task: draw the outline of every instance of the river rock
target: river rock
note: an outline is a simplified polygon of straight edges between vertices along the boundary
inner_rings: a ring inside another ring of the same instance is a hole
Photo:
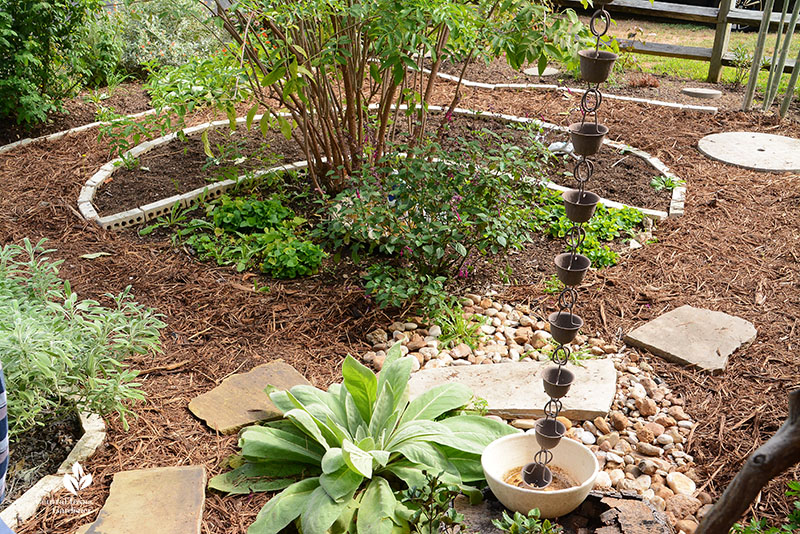
[[[687,476],[676,471],[668,474],[666,478],[667,484],[673,492],[674,491],[677,495],[685,495],[692,496],[696,490],[696,485],[694,481]]]

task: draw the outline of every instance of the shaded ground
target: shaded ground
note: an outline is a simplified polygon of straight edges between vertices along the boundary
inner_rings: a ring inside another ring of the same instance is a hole
[[[102,231],[82,220],[74,206],[81,186],[109,157],[91,132],[48,144],[34,146],[0,156],[5,193],[0,200],[0,242],[46,238],[64,261],[61,271],[82,298],[95,297],[132,285],[135,298],[165,314],[164,353],[137,361],[149,399],[127,433],[112,421],[106,446],[85,465],[96,481],[81,494],[93,510],[81,516],[64,515],[47,506],[17,530],[22,534],[63,534],[93,520],[107,494],[112,475],[119,470],[170,465],[202,464],[213,475],[221,472],[224,459],[235,450],[236,436],[215,436],[190,415],[186,407],[191,398],[219,384],[226,376],[281,357],[321,387],[337,378],[344,354],[366,349],[362,336],[371,328],[394,320],[365,304],[357,273],[344,273],[335,281],[324,273],[301,281],[271,283],[269,293],[253,292],[250,276],[192,261],[184,252],[170,248],[169,243]],[[600,332],[608,339],[680,305],[690,304],[731,313],[754,322],[760,336],[750,348],[732,357],[729,370],[720,376],[709,376],[648,357],[700,423],[687,444],[712,494],[719,495],[738,469],[743,459],[775,431],[786,415],[786,390],[800,386],[795,328],[800,314],[797,262],[800,222],[796,215],[800,200],[800,176],[761,174],[707,160],[695,150],[697,140],[708,133],[741,129],[800,136],[798,124],[777,125],[756,115],[728,112],[714,116],[609,100],[602,107],[602,121],[611,128],[610,136],[652,153],[687,181],[689,190],[685,217],[664,222],[655,232],[659,242],[626,256],[619,266],[589,275],[579,300],[589,332]],[[578,105],[576,98],[553,93],[514,90],[486,92],[465,89],[460,106],[490,111],[507,110],[562,123],[570,119],[561,113]],[[225,498],[209,492],[204,515],[204,533],[244,533],[267,496]],[[553,300],[523,275],[500,297],[546,311]],[[776,517],[788,511],[780,480],[763,493],[755,512]],[[438,82],[433,103],[449,103],[452,84]],[[112,254],[93,260],[78,259],[81,254],[102,251]]]
[[[64,102],[64,110],[50,114],[46,123],[29,128],[23,127],[9,120],[0,121],[0,146],[25,138],[33,138],[73,128],[97,121],[97,113],[100,108],[112,109],[116,112],[122,114],[133,114],[150,109],[150,97],[143,89],[141,83],[135,82],[130,82],[122,84],[110,92],[105,88],[94,90],[85,90],[78,96]],[[91,99],[96,96],[96,102]]]

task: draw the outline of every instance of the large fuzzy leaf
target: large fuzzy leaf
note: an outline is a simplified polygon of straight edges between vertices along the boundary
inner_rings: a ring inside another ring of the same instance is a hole
[[[277,534],[299,516],[306,509],[312,494],[317,490],[321,490],[318,478],[309,478],[291,485],[279,494],[273,497],[260,511],[255,522],[248,529],[248,534]]]
[[[379,392],[386,386],[391,391],[394,399],[394,408],[398,410],[402,411],[407,403],[408,397],[408,383],[412,366],[411,360],[406,358],[400,358],[400,344],[398,343],[390,349],[381,371],[378,377],[377,387]],[[390,355],[396,356],[390,359]]]
[[[329,429],[325,428],[329,437],[333,438],[332,443],[323,435],[323,430],[319,426],[324,426],[315,419],[312,415],[300,408],[288,411],[284,416],[293,422],[296,426],[302,430],[327,450],[331,445],[335,445],[335,439]]]
[[[342,372],[344,385],[350,393],[361,416],[364,421],[370,421],[373,408],[377,395],[377,379],[375,375],[372,371],[356,360],[352,356],[348,355],[343,364]]]
[[[393,520],[397,501],[387,481],[381,477],[375,477],[368,486],[361,501],[357,518],[357,533],[362,534],[391,534],[394,524]]]
[[[431,437],[431,441],[463,451],[480,455],[488,444],[497,439],[506,435],[518,433],[522,431],[509,425],[476,415],[465,415],[444,419],[440,423],[443,427],[447,428],[448,432],[444,432],[437,436]]]
[[[386,428],[386,424],[395,412],[394,396],[390,387],[385,383],[381,388],[375,405],[369,425],[369,430],[370,434],[374,439],[378,439],[381,434]],[[389,432],[394,429],[388,429]]]
[[[309,466],[296,463],[273,463],[247,463],[231,471],[213,477],[209,482],[208,488],[231,494],[249,494],[253,492],[261,492],[281,490],[296,482],[296,478],[281,478],[288,476],[297,476],[308,470]]]
[[[396,431],[392,434],[388,442],[384,447],[388,450],[393,450],[400,445],[408,441],[434,441],[443,433],[451,433],[450,429],[443,425],[439,422],[422,420],[408,422],[398,427]]]
[[[328,449],[322,459],[321,466],[323,473],[332,473],[338,470],[345,465],[342,453],[342,449],[337,447]]]
[[[409,403],[400,421],[401,424],[415,420],[433,420],[446,412],[463,406],[471,399],[472,395],[471,391],[464,385],[455,383],[439,385],[427,391]]]
[[[431,443],[420,441],[406,441],[406,442],[392,449],[391,452],[398,452],[413,463],[420,464],[433,472],[437,472],[444,471],[453,475],[460,476],[458,470],[447,458],[438,447]]]
[[[307,500],[301,515],[302,534],[327,534],[328,530],[345,510],[352,500],[352,494],[346,496],[338,502],[331,498],[323,487],[320,486],[315,489]]]
[[[339,501],[345,497],[354,493],[365,478],[351,469],[344,462],[341,467],[332,473],[323,474],[320,478],[320,484],[332,499]]]
[[[347,424],[347,428],[351,436],[357,439],[357,434],[359,429],[363,429],[363,432],[366,433],[366,423],[361,415],[354,399],[347,389],[343,388],[343,392],[342,394],[346,408]]]
[[[349,441],[344,441],[342,448],[342,454],[345,462],[349,468],[367,478],[372,478],[372,468],[373,456],[360,448],[355,444]]]
[[[437,446],[447,458],[450,464],[455,467],[464,483],[483,481],[485,477],[482,467],[479,455],[444,446]]]
[[[299,385],[292,388],[290,392],[301,405],[307,411],[317,419],[323,421],[328,417],[335,421],[338,425],[346,425],[346,418],[344,405],[340,404],[338,396],[311,386],[303,385]]]
[[[247,459],[255,462],[267,460],[272,461],[285,461],[300,462],[318,466],[325,451],[322,446],[310,440],[298,430],[292,431],[266,427],[252,426],[242,431],[239,444],[242,449],[242,455]]]

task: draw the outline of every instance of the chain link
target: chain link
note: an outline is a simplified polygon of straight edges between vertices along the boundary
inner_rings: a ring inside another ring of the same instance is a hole
[[[599,83],[592,87],[591,83],[587,82],[587,89],[581,98],[580,109],[582,116],[581,125],[585,123],[587,115],[593,115],[595,125],[598,125],[597,112],[602,103],[603,97],[599,89]],[[599,51],[602,37],[608,32],[611,21],[610,14],[602,7],[592,15],[590,22],[590,30],[596,38],[595,52]],[[573,174],[578,184],[579,200],[583,197],[586,184],[592,177],[594,172],[594,163],[582,155],[575,164]],[[573,255],[577,254],[586,237],[586,231],[581,223],[574,223],[565,236],[566,244]],[[558,425],[555,421],[559,415],[563,406],[560,400],[556,398],[551,398],[544,406],[544,428],[556,429]],[[558,298],[559,313],[567,313],[571,315],[578,298],[577,290],[573,287],[566,287],[560,294]],[[569,346],[559,343],[551,355],[551,361],[558,366],[559,376],[563,367],[568,363],[571,352]],[[540,449],[534,456],[534,463],[539,465],[541,470],[549,473],[547,466],[553,459],[553,452],[548,449]],[[541,481],[546,485],[550,482],[545,479]],[[602,30],[598,28],[598,23],[602,23]]]

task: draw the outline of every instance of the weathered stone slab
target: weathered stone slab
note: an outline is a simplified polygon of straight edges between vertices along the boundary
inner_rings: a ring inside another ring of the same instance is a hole
[[[625,343],[645,349],[670,361],[693,366],[708,371],[717,372],[725,369],[730,355],[739,348],[752,342],[755,338],[757,333],[753,324],[745,320],[720,312],[697,308],[688,305],[680,307],[653,320],[629,333],[625,338]]]
[[[223,434],[231,434],[248,424],[280,418],[282,414],[269,399],[264,390],[269,385],[282,389],[289,389],[296,385],[311,385],[296,369],[280,360],[254,367],[250,372],[229,376],[217,387],[208,392],[197,397],[189,403],[189,409],[196,416],[205,421],[207,425]]]
[[[549,398],[544,392],[541,374],[543,370],[552,364],[548,362],[518,362],[520,363],[449,367],[419,371],[412,375],[409,385],[410,397],[415,398],[431,388],[444,383],[457,382],[468,386],[476,396],[487,400],[489,414],[518,418],[543,416],[543,408]],[[563,408],[560,415],[577,420],[591,420],[598,416],[605,416],[610,409],[616,390],[616,371],[611,359],[593,360],[581,361],[583,368],[569,363],[569,369],[575,373],[575,380],[566,396],[562,398]]]
[[[686,87],[681,90],[682,93],[694,98],[710,100],[713,99],[717,99],[722,96],[722,92],[718,90],[710,88],[690,87]]]
[[[110,488],[110,494],[94,523],[78,530],[78,534],[135,534],[148,533],[169,534],[200,534],[205,495],[206,476],[205,468],[201,466],[181,466],[119,472],[115,475]]]

